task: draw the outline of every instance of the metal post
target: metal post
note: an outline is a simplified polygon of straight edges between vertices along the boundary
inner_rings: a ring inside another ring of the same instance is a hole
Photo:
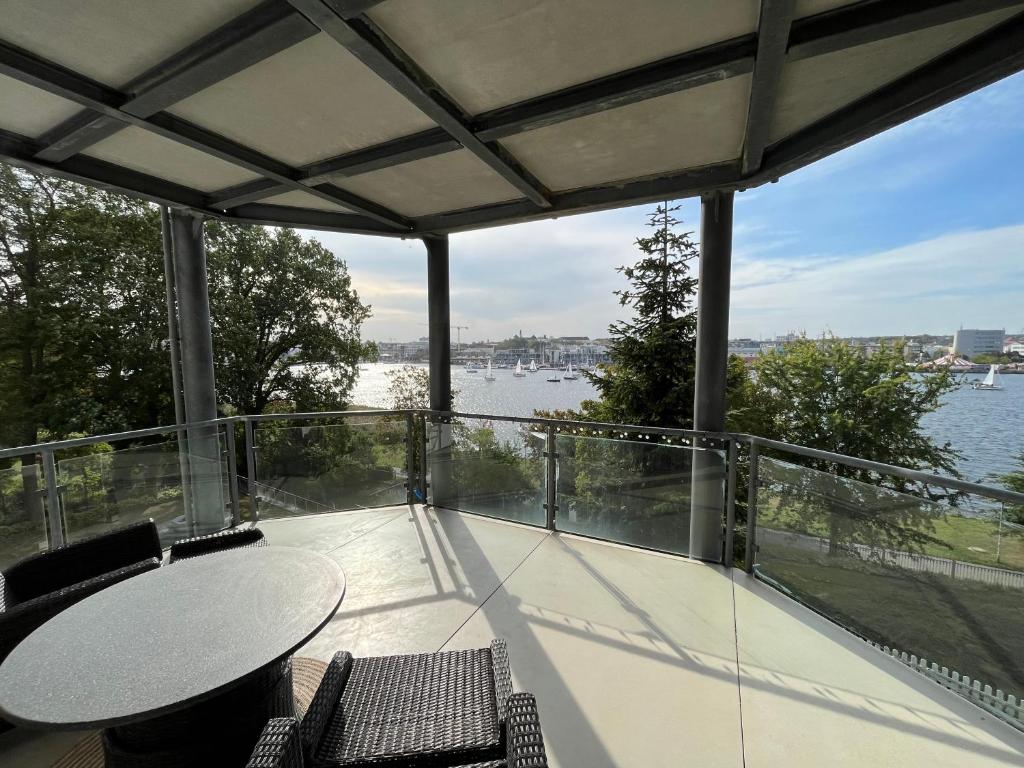
[[[428,448],[427,419],[425,414],[420,414],[419,418],[420,424],[420,439],[421,457],[418,476],[421,503],[425,505],[428,503],[428,465],[427,452]]]
[[[241,519],[238,489],[236,448],[235,444],[234,423],[229,421],[225,425],[225,436],[226,458],[228,478],[228,488],[232,514],[232,526],[240,525]]]
[[[448,413],[452,410],[450,326],[449,245],[447,235],[424,237],[428,260],[427,267],[429,339],[429,403],[431,411]],[[433,505],[443,506],[451,488],[451,426],[443,422],[438,424],[438,448],[431,468]]]
[[[50,548],[62,545],[66,542],[61,510],[60,491],[58,483],[56,466],[53,451],[43,450],[41,454],[44,485],[46,492],[46,504],[50,533]]]
[[[246,449],[247,473],[247,484],[250,502],[252,523],[255,524],[259,520],[256,472],[256,455],[254,443],[254,435],[253,422],[245,416],[244,426]]]
[[[730,279],[733,209],[733,192],[716,192],[702,196],[701,245],[698,288],[698,305],[694,412],[694,426],[695,430],[719,432],[724,430],[727,363]],[[725,499],[723,458],[717,451],[694,449],[690,533],[690,555],[697,558],[718,561],[722,552],[722,515]]]
[[[753,573],[754,560],[756,551],[756,535],[759,469],[759,457],[758,446],[756,442],[751,442],[749,452],[749,470],[747,516],[747,530],[745,560],[745,570],[749,573]]]
[[[726,504],[726,512],[727,516],[725,534],[725,541],[723,549],[723,564],[728,568],[732,568],[734,558],[733,554],[736,511],[735,503],[736,495],[737,469],[737,445],[735,439],[730,439],[728,451],[727,495]]]
[[[413,413],[411,411],[406,413],[406,464],[407,480],[406,484],[407,496],[407,504],[412,505],[415,499],[414,490],[417,481],[416,474],[415,449],[415,433]]]
[[[171,378],[175,419],[175,425],[183,425],[186,420],[181,386],[180,345],[178,324],[176,290],[169,209],[165,206],[161,206],[161,227],[164,262],[165,289],[167,310],[168,340],[171,368]],[[194,524],[187,452],[187,441],[184,429],[178,429],[177,436],[179,471],[182,489],[183,509],[187,526],[193,531]]]
[[[214,420],[217,416],[211,325],[202,216],[183,210],[172,210],[169,214],[177,300],[185,413],[187,422],[192,423]],[[216,426],[187,429],[191,484],[193,495],[194,533],[201,534],[223,529],[226,523]]]
[[[556,432],[554,426],[548,426],[545,443],[546,473],[546,501],[545,505],[546,515],[545,527],[550,530],[556,530],[557,494],[557,462],[558,456],[556,450]]]

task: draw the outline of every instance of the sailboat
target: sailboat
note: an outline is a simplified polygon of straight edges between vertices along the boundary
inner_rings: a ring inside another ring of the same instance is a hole
[[[495,381],[495,378],[492,372],[491,360],[488,358],[487,370],[485,376],[485,381]]]
[[[538,370],[537,363],[536,365],[536,360],[531,360],[530,364],[529,369],[528,369],[530,373],[536,373]]]
[[[522,368],[521,362],[518,358],[513,375],[515,377],[525,377],[526,375]]]
[[[980,382],[974,382],[973,389],[978,390],[986,390],[988,391],[1001,390],[1002,386],[997,383],[998,372],[997,371],[997,365],[992,364],[985,378]]]
[[[563,376],[564,379],[569,380],[575,380],[579,377],[573,372],[573,368],[571,362],[569,362],[565,373]]]
[[[549,377],[547,377],[546,381],[556,383],[560,382],[561,380],[558,374],[558,370],[556,368]]]

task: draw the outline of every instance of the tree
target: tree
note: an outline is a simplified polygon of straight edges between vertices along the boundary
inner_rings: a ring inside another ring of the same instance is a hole
[[[1017,459],[1020,468],[1005,474],[999,475],[995,478],[1010,490],[1015,492],[1024,494],[1024,450],[1018,454]],[[1024,505],[1005,505],[1005,511],[1008,519],[1012,522],[1024,525]]]
[[[730,430],[749,431],[780,441],[889,464],[957,476],[957,454],[949,443],[938,445],[921,429],[921,418],[942,406],[943,396],[959,384],[945,369],[925,375],[916,374],[904,358],[902,343],[882,346],[871,356],[843,340],[829,337],[818,340],[801,338],[759,358],[739,390],[755,408],[730,408]],[[927,533],[935,513],[934,500],[956,501],[957,493],[840,463],[786,453],[779,456],[783,463],[774,462],[770,451],[762,467],[762,480],[780,508],[798,517],[808,532],[825,525],[833,549],[852,542],[906,550],[937,542]]]
[[[293,401],[298,410],[329,410],[343,407],[358,373],[358,360],[375,355],[375,347],[360,340],[360,326],[370,315],[370,307],[359,300],[344,262],[315,240],[304,240],[291,229],[270,230],[256,226],[234,226],[210,221],[206,227],[207,253],[218,399],[243,413],[261,413],[275,398]]]
[[[63,181],[3,166],[0,170],[0,397],[5,413],[2,440],[22,445],[37,442],[42,433],[55,438],[74,432],[104,432],[164,422],[170,411],[169,369],[163,343],[166,333],[158,218],[154,208],[148,204]]]
[[[611,361],[599,375],[585,374],[598,390],[601,400],[584,402],[583,416],[597,420],[667,427],[692,427],[694,386],[696,317],[692,307],[697,280],[690,276],[689,261],[697,256],[697,248],[690,238],[691,232],[676,232],[681,223],[671,214],[680,208],[663,203],[649,217],[648,226],[654,230],[650,237],[637,237],[635,244],[643,256],[634,265],[617,268],[630,283],[630,288],[615,292],[621,306],[633,308],[633,319],[612,324],[609,330],[612,339],[609,350]]]

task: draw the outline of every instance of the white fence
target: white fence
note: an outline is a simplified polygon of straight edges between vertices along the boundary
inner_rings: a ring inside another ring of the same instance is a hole
[[[873,547],[867,545],[843,543],[842,549],[865,560],[898,567],[913,571],[942,575],[957,579],[981,582],[998,586],[1024,590],[1024,572],[998,568],[950,559]],[[765,528],[758,526],[756,530],[756,539],[758,543],[770,542],[801,549],[823,552],[829,552],[829,541],[825,538]]]
[[[1024,701],[978,681],[947,668],[905,652],[869,641],[870,645],[955,693],[975,703],[1016,728],[1024,731]]]

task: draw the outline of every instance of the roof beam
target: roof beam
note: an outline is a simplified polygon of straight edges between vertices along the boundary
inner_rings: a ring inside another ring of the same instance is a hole
[[[540,211],[525,201],[515,201],[415,218],[415,231],[416,235],[445,233],[488,226],[546,218],[559,213],[572,214],[616,208],[626,204],[634,204],[693,196],[710,189],[737,188],[742,181],[738,162],[729,162],[663,175],[601,185],[552,195],[552,208]]]
[[[386,142],[302,167],[299,178],[305,184],[315,184],[327,181],[331,178],[353,176],[460,149],[461,145],[442,129],[430,129],[420,133]],[[211,198],[218,204],[229,207],[275,195],[288,190],[272,180],[263,179],[214,192]]]
[[[743,174],[750,174],[759,169],[768,139],[788,43],[795,4],[794,0],[762,0],[761,6],[756,58],[754,66],[746,122],[741,168]]]
[[[769,147],[765,152],[763,169],[748,182],[751,186],[770,181],[876,134],[900,124],[1024,69],[1024,12],[958,47],[951,52],[923,66]]]
[[[385,0],[326,0],[327,4],[340,16],[347,19],[356,17],[370,10],[381,3]]]
[[[788,52],[788,61],[797,61],[975,16],[1020,4],[1020,0],[863,0],[857,3],[798,20],[793,23]]]
[[[546,208],[550,205],[547,192],[539,182],[499,145],[482,141],[472,131],[467,117],[431,78],[416,65],[365,16],[354,19],[343,19],[323,0],[289,0],[292,5],[345,48],[392,87],[433,120],[464,147],[475,155],[536,205]]]
[[[265,205],[252,207],[242,206],[227,213],[210,207],[207,195],[198,190],[135,171],[85,155],[78,155],[57,163],[42,161],[37,158],[39,143],[23,136],[0,130],[0,159],[13,165],[121,194],[170,206],[195,210],[211,217],[246,223],[271,223],[279,225],[388,236],[403,236],[408,233],[387,226],[365,216],[360,215]]]
[[[307,186],[299,180],[300,172],[263,154],[165,112],[159,112],[144,118],[120,110],[126,98],[123,94],[8,44],[0,43],[0,72],[86,107],[91,110],[129,125],[137,126],[180,144],[196,149],[269,178],[281,185],[308,193],[334,204],[340,205],[394,227],[409,230],[410,221],[383,206],[331,185],[325,184]],[[45,162],[56,163],[61,161],[39,156]]]
[[[140,117],[148,117],[212,85],[318,33],[317,29],[283,0],[268,0],[255,8],[226,24],[158,64],[120,89],[125,101],[116,106],[122,111]],[[42,140],[44,147],[40,152],[40,159],[60,162],[124,128],[126,123],[115,117],[90,110],[74,116],[49,132]]]

